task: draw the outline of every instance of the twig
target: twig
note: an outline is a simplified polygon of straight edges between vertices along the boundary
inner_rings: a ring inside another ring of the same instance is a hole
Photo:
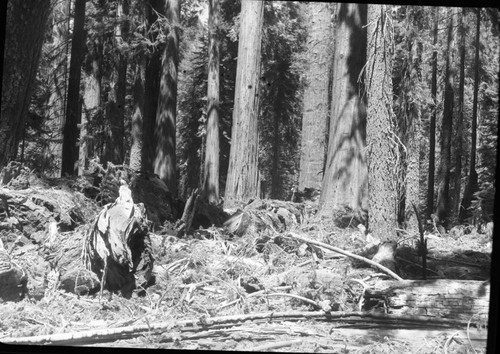
[[[281,348],[291,346],[295,344],[301,344],[302,340],[298,339],[300,340],[294,340],[270,343],[259,346],[253,348],[252,351],[262,351],[264,352],[273,349]]]
[[[405,259],[400,257],[396,256],[396,259],[400,261],[402,261],[417,267],[422,268],[422,265],[416,263]],[[437,275],[439,275],[439,273],[431,269],[428,269],[427,267],[427,271],[429,271]]]
[[[308,238],[304,237],[292,232],[289,232],[289,236],[302,241],[308,243],[340,253],[350,257],[367,263],[375,267],[388,274],[397,280],[402,281],[403,279],[394,272],[378,263],[361,256],[352,253],[341,249],[334,246],[329,245],[319,241],[312,240]]]
[[[445,354],[449,353],[447,352],[447,348],[449,344],[453,338],[455,336],[461,333],[458,331],[456,332],[454,332],[446,341],[444,345],[444,352]]]

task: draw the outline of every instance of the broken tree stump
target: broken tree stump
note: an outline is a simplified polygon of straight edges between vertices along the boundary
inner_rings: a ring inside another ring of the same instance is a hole
[[[415,280],[393,281],[379,281],[372,287],[366,290],[364,297],[365,301],[364,310],[371,310],[382,309],[390,314],[413,315],[464,320],[474,319],[483,323],[487,322],[488,316],[490,296],[490,286],[489,281],[475,281],[469,280],[465,281],[457,280],[439,279],[437,280]]]

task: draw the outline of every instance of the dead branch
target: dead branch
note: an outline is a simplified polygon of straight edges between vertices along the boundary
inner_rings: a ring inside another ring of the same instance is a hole
[[[341,249],[334,246],[329,245],[319,241],[312,240],[310,239],[292,232],[289,232],[288,235],[293,238],[294,238],[303,242],[309,243],[316,246],[328,249],[347,256],[367,263],[374,267],[375,267],[393,277],[394,279],[402,281],[403,279],[394,272],[378,263],[361,256],[352,253]]]
[[[252,351],[259,351],[257,352],[263,351],[267,351],[271,349],[276,349],[291,346],[295,344],[301,344],[302,340],[298,339],[300,340],[293,340],[277,342],[269,343],[259,346],[253,348]]]

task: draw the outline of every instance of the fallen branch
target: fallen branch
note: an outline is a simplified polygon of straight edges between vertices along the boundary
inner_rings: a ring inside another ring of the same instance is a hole
[[[270,349],[274,349],[292,346],[292,345],[297,344],[301,344],[303,340],[291,340],[289,341],[275,342],[266,344],[259,346],[253,348],[252,351],[264,352],[270,350]]]
[[[392,323],[400,328],[405,324],[414,326],[419,325],[428,328],[430,324],[440,327],[446,327],[467,326],[467,321],[452,319],[435,318],[423,316],[384,314],[373,312],[333,312],[317,311],[313,312],[303,311],[271,312],[215,317],[203,317],[195,319],[176,321],[171,321],[130,326],[86,331],[24,337],[12,337],[2,338],[2,342],[6,344],[69,344],[74,345],[84,343],[88,344],[98,342],[108,341],[139,336],[145,332],[154,333],[161,333],[164,339],[171,340],[175,339],[176,334],[170,334],[173,328],[189,331],[189,330],[198,331],[202,328],[209,330],[214,326],[222,324],[228,326],[241,324],[246,321],[271,320],[294,320],[315,319],[330,321],[337,319],[343,319],[336,324],[338,328],[351,326],[352,322],[357,323],[361,320],[373,322]]]
[[[402,281],[403,279],[394,272],[378,263],[361,256],[352,253],[341,249],[334,246],[329,245],[319,241],[312,240],[292,232],[289,232],[288,235],[293,238],[316,246],[328,249],[333,251],[347,256],[364,262],[369,264],[388,274],[394,278],[394,279]]]

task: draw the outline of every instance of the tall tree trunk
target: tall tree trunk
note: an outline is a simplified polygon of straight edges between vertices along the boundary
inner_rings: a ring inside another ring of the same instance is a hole
[[[209,16],[208,20],[209,32],[209,52],[208,75],[208,86],[207,99],[208,103],[207,112],[207,121],[206,144],[204,166],[203,171],[204,175],[203,184],[203,192],[209,203],[218,204],[219,200],[219,48],[220,44],[219,31],[219,24],[220,0],[209,0]]]
[[[128,27],[124,22],[115,26],[115,47],[117,52],[111,79],[109,95],[106,114],[110,125],[110,138],[106,146],[105,162],[110,161],[116,164],[123,163],[124,157],[124,138],[125,130],[124,126],[125,106],[127,64],[127,59],[123,52],[123,44],[128,32]],[[117,4],[117,18],[120,19],[125,16],[128,16],[129,5],[128,0],[119,0]]]
[[[235,94],[229,165],[226,184],[224,205],[226,208],[235,206],[237,202],[246,202],[258,196],[258,145],[257,116],[259,104],[259,87],[261,46],[263,19],[264,2],[244,0],[241,4],[241,16],[238,51],[237,71],[235,85]]]
[[[70,14],[70,9],[71,1],[59,1],[55,5],[52,15],[52,28],[53,42],[51,46],[55,56],[52,61],[51,82],[51,88],[52,92],[48,100],[47,104],[49,112],[49,119],[47,123],[47,129],[49,132],[47,136],[48,144],[48,154],[52,161],[54,169],[49,172],[54,177],[59,177],[61,170],[62,140],[62,130],[65,117],[68,68],[69,40]]]
[[[421,79],[421,68],[422,42],[417,39],[419,22],[419,19],[422,15],[419,8],[411,6],[407,10],[408,17],[407,22],[410,27],[407,32],[406,43],[406,49],[408,53],[407,62],[403,101],[407,123],[406,126],[406,144],[407,148],[406,163],[407,161],[406,182],[405,211],[405,219],[407,223],[407,229],[413,231],[418,231],[418,222],[412,205],[419,206],[420,184],[420,115],[421,109],[415,96],[415,87]]]
[[[453,10],[448,8],[448,14],[449,18],[448,23],[447,48],[447,52],[445,72],[445,80],[444,101],[442,127],[440,145],[440,156],[439,175],[440,177],[438,193],[438,202],[436,214],[440,221],[446,226],[448,223],[450,204],[450,180],[451,158],[451,141],[452,127],[453,105],[454,96],[453,87],[454,73],[451,67],[453,64],[452,44],[453,32]]]
[[[143,129],[145,92],[144,84],[145,80],[145,65],[139,62],[136,66],[134,76],[133,97],[134,105],[131,126],[131,143],[129,163],[130,168],[135,171],[144,171],[145,169],[143,165],[143,140],[144,134]]]
[[[474,193],[478,190],[478,176],[476,170],[476,153],[477,131],[477,120],[478,98],[478,93],[480,77],[480,65],[481,65],[479,56],[480,34],[480,10],[477,10],[476,32],[475,45],[475,67],[473,95],[472,125],[471,130],[471,150],[469,174],[467,183],[461,204],[459,216],[460,220],[463,220],[471,215],[469,208],[471,205]]]
[[[101,56],[99,48],[92,48],[92,67],[90,72],[85,75],[84,82],[83,105],[81,115],[79,150],[78,175],[83,175],[84,170],[88,168],[88,162],[89,150],[93,148],[94,144],[92,140],[88,138],[88,124],[95,119],[96,114],[101,104],[101,78],[100,76]],[[100,46],[97,43],[96,46]]]
[[[454,179],[454,187],[453,205],[452,209],[453,215],[458,217],[460,212],[459,210],[461,191],[462,170],[463,136],[464,98],[465,76],[465,27],[463,20],[466,15],[466,9],[462,7],[462,14],[459,13],[459,8],[455,9],[458,20],[458,27],[460,35],[460,41],[459,45],[460,51],[460,68],[459,87],[458,110],[458,118],[456,128],[455,161],[456,165]]]
[[[178,58],[179,44],[180,8],[179,0],[166,0],[166,15],[171,27],[167,36],[167,43],[162,57],[160,89],[158,100],[158,106],[156,114],[155,137],[156,150],[154,164],[154,171],[166,184],[170,192],[173,196],[177,196],[176,165],[176,121]]]
[[[322,183],[326,150],[326,143],[328,111],[328,91],[330,66],[331,34],[331,13],[329,3],[311,2],[308,6],[308,28],[307,55],[310,61],[306,73],[307,84],[304,94],[304,102],[302,124],[302,132],[299,181],[299,189],[310,188],[320,189]]]
[[[398,147],[393,144],[395,133],[393,128],[392,95],[392,80],[391,76],[392,68],[392,45],[387,27],[387,10],[385,5],[370,5],[368,9],[368,59],[366,69],[366,81],[368,98],[367,111],[367,123],[366,130],[368,153],[368,175],[369,211],[369,228],[374,236],[384,242],[394,240],[396,236],[397,220],[397,203],[396,188],[397,176],[395,170],[395,149]]]
[[[433,44],[434,48],[433,52],[432,71],[431,93],[434,104],[430,120],[429,166],[428,171],[427,208],[427,218],[429,219],[434,210],[434,195],[435,173],[435,147],[436,125],[437,101],[437,48],[436,48],[438,36],[439,7],[434,7],[434,17],[433,40]]]
[[[81,68],[85,45],[85,31],[84,29],[86,0],[75,0],[74,23],[71,51],[70,68],[67,97],[66,117],[63,130],[62,165],[61,170],[61,174],[76,175],[78,171],[78,154],[77,139],[79,135],[77,126],[80,120],[78,115],[80,102],[80,90]]]
[[[154,169],[155,143],[155,131],[160,82],[161,57],[161,53],[156,47],[155,50],[146,57],[145,72],[144,99],[143,114],[143,130],[142,153],[141,159],[143,171],[149,173],[153,173]],[[148,0],[145,4],[145,14],[148,32],[153,23],[158,19],[157,13],[161,14],[165,14],[164,0]],[[156,38],[152,38],[151,41],[154,42]]]
[[[50,0],[35,0],[27,2],[22,0],[10,0],[7,5],[6,27],[2,83],[2,94],[0,124],[0,169],[6,165],[9,161],[16,158],[18,146],[25,129],[25,123],[28,111],[32,91],[36,76],[47,22],[50,12]]]
[[[332,102],[330,120],[328,148],[320,202],[320,214],[330,216],[334,208],[346,206],[358,211],[367,208],[367,169],[364,153],[366,134],[366,104],[361,92],[361,88],[358,79],[366,59],[366,32],[363,28],[366,24],[366,4],[351,4],[343,3],[338,5],[338,16],[335,37],[335,51],[333,67]]]

